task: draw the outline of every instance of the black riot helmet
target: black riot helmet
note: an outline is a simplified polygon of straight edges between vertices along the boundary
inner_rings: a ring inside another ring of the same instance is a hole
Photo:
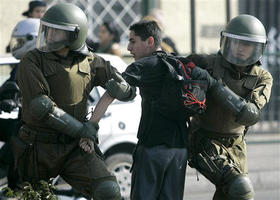
[[[257,62],[262,56],[264,52],[267,41],[266,31],[263,25],[256,17],[247,14],[243,14],[234,18],[227,24],[225,28],[221,33],[221,45],[220,50],[224,58],[229,62],[235,65],[240,66],[246,66],[251,65]]]
[[[73,4],[67,3],[61,3],[53,6],[49,8],[41,19],[40,24],[40,28],[37,43],[36,45],[39,50],[45,52],[56,51],[68,46],[70,50],[77,51],[81,51],[81,49],[85,48],[85,41],[87,36],[88,26],[87,22],[87,18],[84,12],[80,8]]]

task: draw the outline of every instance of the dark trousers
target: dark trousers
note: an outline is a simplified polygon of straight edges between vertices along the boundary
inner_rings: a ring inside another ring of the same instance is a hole
[[[131,200],[183,200],[185,177],[187,161],[187,148],[170,148],[164,145],[161,145],[149,148],[139,145],[134,153],[132,173]]]
[[[12,189],[16,187],[16,184],[18,180],[18,174],[16,170],[14,168],[14,158],[12,150],[10,144],[11,137],[16,136],[18,133],[19,128],[20,124],[20,120],[18,119],[4,119],[0,118],[0,140],[6,143],[1,147],[0,152],[0,166],[6,168],[7,166],[8,170],[8,186]]]
[[[14,151],[15,161],[15,165],[18,169],[20,177],[23,182],[27,181],[31,183],[36,183],[41,180],[46,180],[46,181],[59,175],[76,190],[82,193],[85,197],[90,198],[99,199],[96,195],[96,188],[104,182],[107,181],[111,181],[116,182],[116,179],[108,169],[103,159],[94,153],[87,153],[79,147],[79,138],[72,138],[66,135],[59,133],[53,133],[55,134],[33,131],[24,124],[19,131],[19,135],[17,138],[13,138],[12,143],[12,147]]]

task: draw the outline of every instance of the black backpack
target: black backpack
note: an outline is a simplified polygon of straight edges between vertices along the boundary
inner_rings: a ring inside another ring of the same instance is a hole
[[[158,53],[157,55],[162,61],[162,62],[167,69],[167,72],[163,80],[161,93],[156,103],[159,112],[163,115],[169,118],[176,120],[184,120],[194,115],[204,113],[206,108],[206,93],[208,85],[206,80],[193,80],[191,76],[192,69],[196,66],[192,61],[187,58],[181,57],[176,57],[176,56],[163,53]]]

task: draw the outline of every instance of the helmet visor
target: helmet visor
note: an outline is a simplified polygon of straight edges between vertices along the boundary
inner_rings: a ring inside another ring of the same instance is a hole
[[[23,47],[26,41],[26,37],[24,36],[20,37],[12,37],[10,41],[10,45],[9,43],[11,51],[14,51]]]
[[[65,30],[58,28],[51,27],[47,25],[43,24],[40,25],[39,33],[36,45],[37,49],[44,52],[49,52],[56,51],[68,46],[71,43],[70,38],[72,32],[73,34],[73,31]]]
[[[263,54],[265,47],[266,43],[258,42],[254,41],[235,38],[233,38],[226,36],[222,36],[221,47],[221,52],[224,58],[229,62],[235,65],[240,66],[246,66],[251,65],[255,63],[260,59]]]
[[[22,36],[12,36],[11,40],[9,44],[11,49],[12,55],[16,58],[20,60],[24,53],[25,53],[30,50],[34,49],[35,47],[36,40],[37,36],[26,34],[28,35]]]

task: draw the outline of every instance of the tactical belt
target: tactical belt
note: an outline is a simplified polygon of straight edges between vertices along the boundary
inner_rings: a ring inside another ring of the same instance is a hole
[[[243,135],[238,133],[239,134],[230,133],[228,134],[222,133],[211,131],[204,129],[202,129],[202,128],[198,130],[199,133],[208,137],[212,139],[216,140],[220,142],[227,147],[229,147],[236,144],[241,142],[243,139]]]
[[[207,130],[203,128],[201,128],[200,127],[199,132],[201,132],[205,135],[209,137],[219,138],[224,137],[226,138],[237,137],[244,134],[240,133],[224,133],[218,132]]]
[[[41,143],[52,144],[60,144],[58,143],[66,144],[71,143],[76,140],[78,139],[76,138],[74,138],[64,134],[56,132],[56,133],[48,131],[39,131],[32,129],[25,125],[24,125],[22,126],[21,127],[19,132],[20,136],[21,137],[25,138],[27,137],[31,139],[29,140],[36,141]]]

